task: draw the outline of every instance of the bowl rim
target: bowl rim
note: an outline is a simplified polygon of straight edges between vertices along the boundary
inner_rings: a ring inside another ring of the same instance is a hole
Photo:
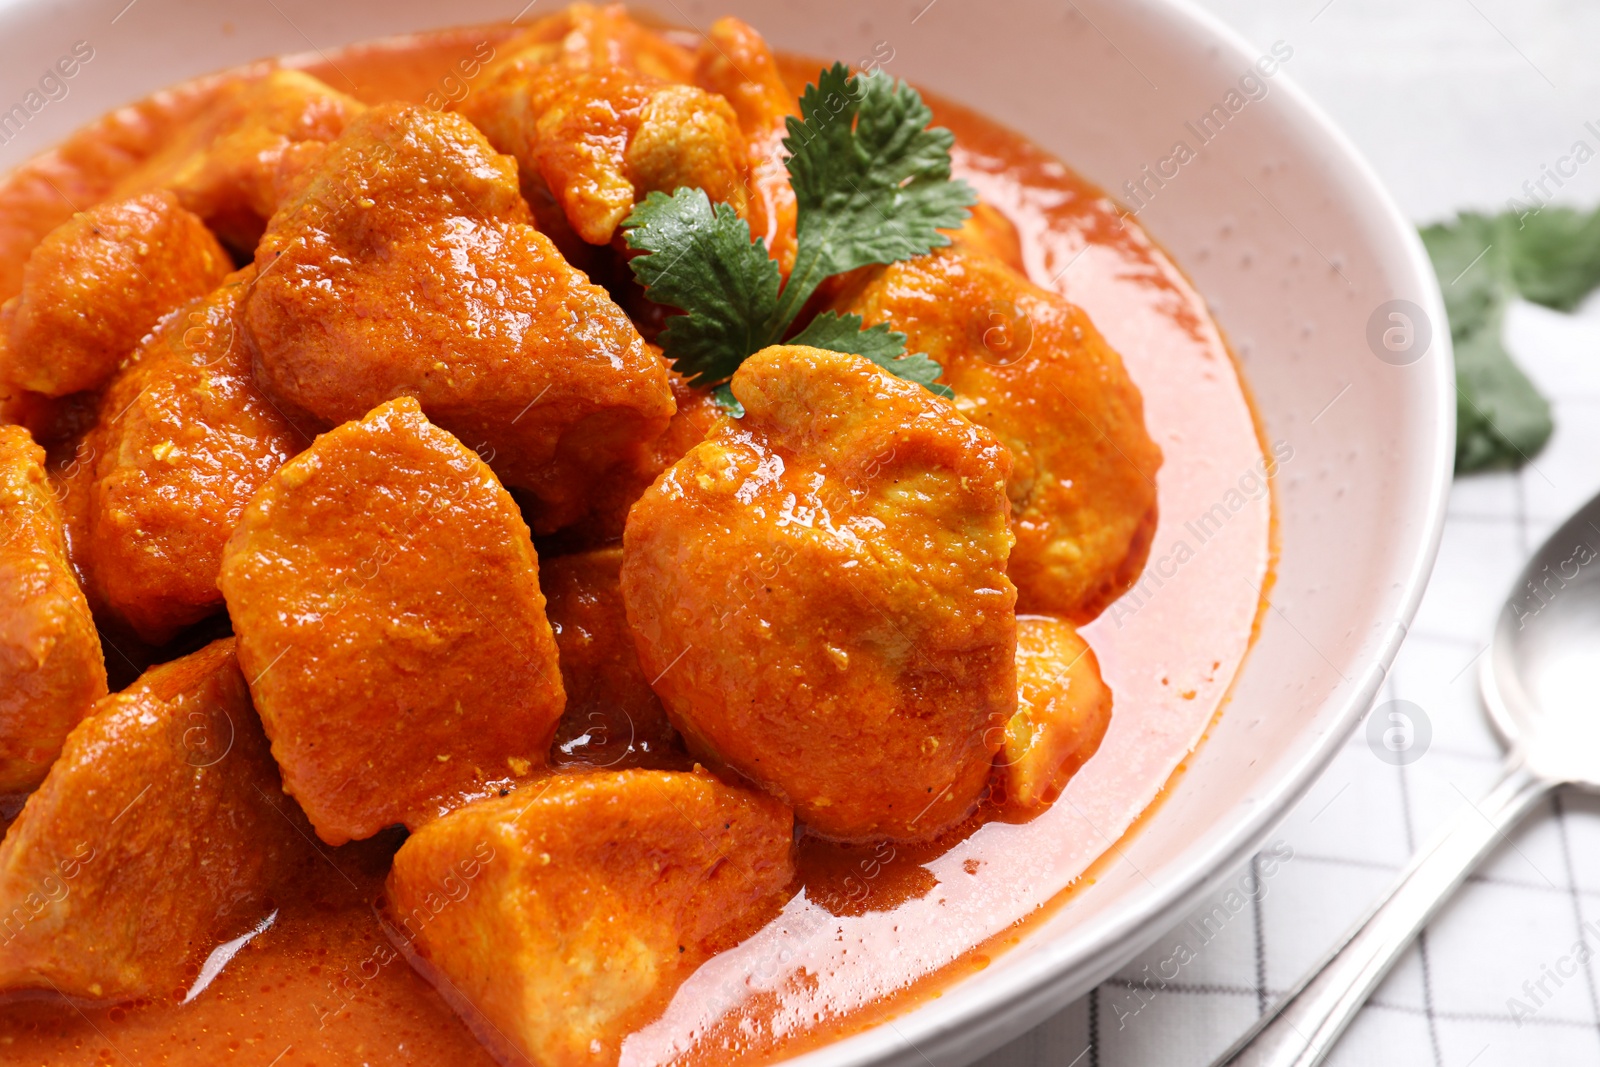
[[[1396,616],[1357,681],[1323,702],[1309,721],[1305,748],[1254,796],[1250,807],[1224,820],[1213,833],[1186,850],[1160,881],[1103,924],[1073,937],[1057,937],[1027,960],[1002,971],[986,971],[941,988],[938,1000],[922,998],[912,1008],[870,1028],[780,1061],[792,1067],[853,1067],[897,1063],[967,1063],[1021,1035],[1136,955],[1253,854],[1327,768],[1373,703],[1416,614],[1438,554],[1453,476],[1456,413],[1454,359],[1449,329],[1434,330],[1436,358],[1416,364],[1428,377],[1433,405],[1432,469],[1426,472],[1427,498],[1407,562],[1394,570],[1400,577]],[[1448,323],[1439,283],[1415,225],[1404,216],[1364,154],[1286,70],[1273,79],[1288,108],[1324,141],[1347,170],[1351,188],[1369,199],[1374,221],[1381,221],[1406,273],[1398,277],[1417,295],[1430,322]],[[1194,0],[1118,0],[1155,16],[1184,24],[1194,38],[1247,62],[1258,53],[1245,36]],[[1249,652],[1238,676],[1249,668]]]

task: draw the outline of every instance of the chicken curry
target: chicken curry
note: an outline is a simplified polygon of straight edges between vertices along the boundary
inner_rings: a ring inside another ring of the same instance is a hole
[[[621,8],[578,4],[537,21],[355,45],[319,62],[269,62],[188,83],[106,116],[0,184],[0,847],[0,1059],[20,1063],[475,1063],[566,1065],[774,1059],[867,1026],[977,968],[1066,891],[1152,801],[1215,714],[1248,646],[1270,560],[1269,474],[1293,452],[1263,452],[1238,375],[1202,300],[1129,215],[1019,135],[896,80],[877,59],[860,70],[781,55],[736,18],[694,34],[640,22]]]

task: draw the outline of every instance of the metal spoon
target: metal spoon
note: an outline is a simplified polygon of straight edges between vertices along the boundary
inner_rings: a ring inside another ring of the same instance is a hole
[[[1483,800],[1459,812],[1431,843],[1416,855],[1390,892],[1331,955],[1278,1002],[1214,1067],[1313,1067],[1323,1061],[1356,1013],[1413,939],[1479,862],[1501,842],[1531,808],[1559,785],[1573,785],[1600,790],[1600,709],[1593,698],[1600,675],[1600,499],[1598,495],[1572,516],[1542,546],[1527,565],[1501,612],[1480,673],[1482,695],[1491,720],[1508,747],[1502,778]]]

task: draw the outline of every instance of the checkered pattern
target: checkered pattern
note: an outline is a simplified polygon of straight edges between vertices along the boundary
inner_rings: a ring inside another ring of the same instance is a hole
[[[1456,810],[1486,793],[1497,777],[1503,751],[1479,708],[1476,668],[1495,615],[1527,555],[1572,511],[1600,489],[1600,307],[1573,318],[1519,305],[1509,322],[1509,345],[1556,406],[1556,434],[1547,449],[1520,473],[1467,476],[1454,486],[1439,561],[1416,621],[1378,702],[1401,698],[1421,707],[1432,723],[1432,743],[1418,761],[1399,768],[1376,758],[1360,729],[1271,840],[1291,860],[1274,863],[1264,851],[1197,914],[1210,913],[1231,887],[1258,898],[1217,928],[1182,924],[1086,998],[982,1061],[983,1067],[1177,1067],[1209,1064],[1346,931],[1391,883],[1414,850]],[[1396,966],[1328,1061],[1344,1067],[1514,1067],[1600,1063],[1600,958],[1588,961],[1560,983],[1545,975],[1583,939],[1600,955],[1600,798],[1567,791],[1544,805],[1485,864]],[[1508,998],[1535,1006],[1523,984],[1544,979],[1547,995],[1531,1017],[1515,1018]]]

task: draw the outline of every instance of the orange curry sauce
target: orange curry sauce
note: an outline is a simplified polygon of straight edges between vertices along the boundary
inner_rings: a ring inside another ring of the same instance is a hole
[[[1048,913],[1154,800],[1218,712],[1248,648],[1271,561],[1271,506],[1265,474],[1293,452],[1264,450],[1238,371],[1201,298],[1149,237],[1109,199],[1024,138],[957,105],[930,98],[938,122],[956,132],[955,170],[1019,227],[1029,275],[1084,307],[1122,357],[1144,396],[1147,426],[1166,456],[1159,478],[1160,522],[1143,580],[1084,631],[1116,696],[1111,726],[1099,750],[1051,809],[1023,824],[980,813],[935,845],[839,848],[808,840],[801,843],[802,890],[766,929],[705,965],[680,989],[664,1017],[632,1036],[623,1048],[623,1064],[769,1059],[804,1050],[901,1012],[982,964],[1024,921]],[[274,916],[191,1001],[180,988],[152,1001],[115,1005],[70,1003],[49,993],[19,995],[0,1005],[0,1061],[9,1064],[272,1065],[412,1063],[464,1065],[493,1062],[444,1002],[384,938],[375,912],[399,831],[334,850],[315,843],[300,875],[268,910]],[[9,176],[0,187],[0,301],[16,294],[27,253],[50,230],[96,200],[210,97],[219,77],[185,84],[112,113]],[[331,56],[286,59],[369,103],[401,98],[441,108],[471,86],[463,72],[509,35],[508,27],[443,32],[351,47]],[[820,64],[789,58],[784,67],[798,91]]]

